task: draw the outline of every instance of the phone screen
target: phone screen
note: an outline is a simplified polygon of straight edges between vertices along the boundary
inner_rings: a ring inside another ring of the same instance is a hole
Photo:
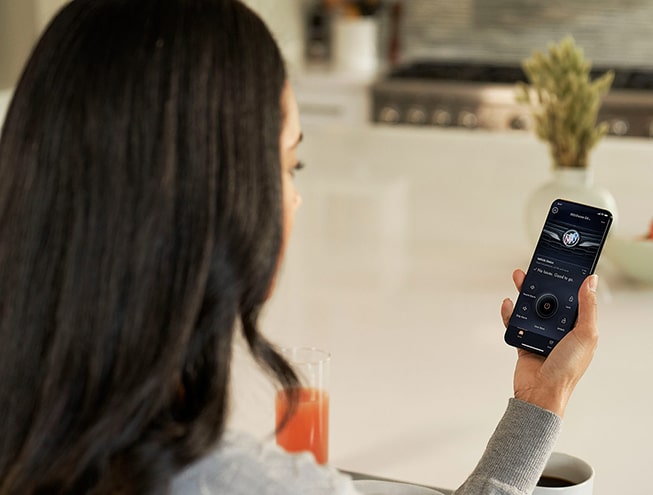
[[[577,300],[579,288],[587,276],[593,273],[612,221],[612,215],[609,211],[564,200],[557,200],[552,203],[510,320],[505,337],[506,343],[546,356],[573,327],[577,316]]]

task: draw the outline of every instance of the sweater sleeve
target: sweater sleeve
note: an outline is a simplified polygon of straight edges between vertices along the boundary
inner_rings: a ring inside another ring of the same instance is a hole
[[[453,495],[524,495],[532,492],[552,451],[562,425],[562,419],[554,413],[517,399],[510,399],[508,407],[491,438],[481,459],[472,473],[461,487]]]
[[[264,443],[245,433],[228,431],[224,434],[216,450],[183,470],[172,480],[169,495],[253,495],[359,495],[351,478],[329,465],[318,465],[311,453],[288,454],[273,443],[268,442]]]
[[[231,432],[224,435],[216,451],[193,464],[177,475],[173,481],[170,491],[170,495],[189,495],[230,493],[236,495],[247,495],[254,493],[268,495],[358,495],[352,480],[331,467],[317,465],[310,454],[289,455],[273,445],[261,444],[252,437]],[[491,438],[481,459],[470,476],[453,495],[525,495],[531,493],[553,448],[561,426],[561,418],[550,412],[517,399],[511,399],[504,415]]]

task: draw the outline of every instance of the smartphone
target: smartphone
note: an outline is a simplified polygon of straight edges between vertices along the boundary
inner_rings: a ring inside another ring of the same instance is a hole
[[[577,316],[577,301],[579,289],[584,280],[594,272],[614,216],[606,210],[557,198],[551,205],[505,334],[506,343],[547,357],[555,346],[574,326]]]

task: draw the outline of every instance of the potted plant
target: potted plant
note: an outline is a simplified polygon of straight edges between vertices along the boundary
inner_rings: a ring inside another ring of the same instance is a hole
[[[528,83],[518,82],[516,100],[530,107],[535,135],[549,145],[555,179],[534,192],[527,206],[527,218],[529,234],[534,239],[538,235],[542,220],[550,203],[559,197],[608,208],[616,218],[616,202],[608,191],[594,186],[588,158],[590,152],[608,131],[608,123],[596,123],[603,97],[610,89],[614,76],[611,70],[595,79],[591,79],[591,62],[585,57],[582,49],[577,47],[572,37],[568,36],[557,43],[550,44],[547,53],[537,52],[521,63]]]

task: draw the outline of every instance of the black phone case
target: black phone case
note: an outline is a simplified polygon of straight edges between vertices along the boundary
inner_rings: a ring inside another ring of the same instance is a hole
[[[557,199],[552,203],[531,260],[525,279],[504,337],[506,344],[541,355],[547,356],[555,346],[574,326],[577,316],[577,302],[578,290],[585,278],[594,272],[612,221],[612,214],[606,210],[561,199]]]

